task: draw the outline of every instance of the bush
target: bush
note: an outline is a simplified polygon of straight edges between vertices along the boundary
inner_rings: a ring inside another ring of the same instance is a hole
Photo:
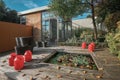
[[[59,42],[59,45],[64,46],[80,46],[81,44],[81,42],[77,39],[78,38],[74,36],[73,38],[69,39],[65,42]]]
[[[120,27],[119,29],[120,26],[120,24],[118,28],[117,28],[116,32],[110,33],[109,32],[106,36],[106,40],[108,44],[109,49],[111,53],[117,55],[119,59],[120,57]]]

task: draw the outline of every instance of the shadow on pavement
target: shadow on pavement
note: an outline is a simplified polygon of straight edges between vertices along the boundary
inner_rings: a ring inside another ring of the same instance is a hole
[[[33,60],[29,62],[25,62],[23,70],[24,69],[35,69],[47,66],[49,66],[49,64],[43,63],[41,63],[42,59],[33,59]]]
[[[0,53],[0,57],[2,57],[10,54],[15,51],[13,50],[9,50],[11,51],[8,51]]]
[[[19,73],[17,72],[6,72],[5,74],[9,79],[7,80],[17,80],[17,77]]]

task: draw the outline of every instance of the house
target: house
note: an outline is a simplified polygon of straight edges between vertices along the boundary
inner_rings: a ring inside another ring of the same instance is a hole
[[[55,41],[57,38],[57,19],[52,13],[48,12],[49,7],[47,6],[42,6],[44,7],[40,7],[24,11],[18,13],[18,14],[20,17],[20,23],[23,24],[33,26],[33,34],[35,41],[46,41],[44,40]]]
[[[64,34],[61,20],[61,19],[57,17],[51,12],[49,12],[49,7],[47,6],[42,6],[44,7],[40,7],[24,11],[18,13],[20,14],[17,15],[20,15],[20,23],[23,24],[33,26],[33,34],[35,41],[49,41],[53,42],[57,41],[61,41],[64,39],[63,32]],[[79,20],[76,20],[72,21],[72,25],[74,30],[74,27],[90,27],[92,26],[93,28],[92,24],[92,20],[90,19],[83,19]],[[65,33],[66,36],[70,37],[72,33],[71,32],[72,30],[70,29],[69,28],[67,33]]]

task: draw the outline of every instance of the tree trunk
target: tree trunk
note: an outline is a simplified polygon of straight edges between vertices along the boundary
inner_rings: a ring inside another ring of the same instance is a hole
[[[65,22],[63,20],[62,24],[63,22],[62,27],[62,40],[65,41]]]
[[[68,31],[68,21],[66,21],[66,40],[67,40],[69,36]]]
[[[71,27],[70,34],[70,38],[72,38],[73,34],[72,36],[73,32],[72,34],[72,21],[70,21],[70,29]]]
[[[94,30],[94,37],[96,41],[97,38],[97,29],[95,19],[94,8],[94,4],[93,0],[91,0],[91,6],[92,14],[92,18]]]

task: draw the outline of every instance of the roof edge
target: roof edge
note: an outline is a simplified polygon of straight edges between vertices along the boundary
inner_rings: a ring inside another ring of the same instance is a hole
[[[42,11],[50,9],[48,6],[41,6],[43,7],[39,7],[27,10],[19,12],[18,13],[19,16],[22,15],[28,14],[36,12]]]

